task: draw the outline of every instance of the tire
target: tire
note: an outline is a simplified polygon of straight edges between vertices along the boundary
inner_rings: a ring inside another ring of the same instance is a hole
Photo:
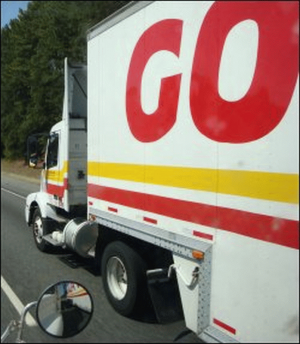
[[[41,237],[49,233],[49,230],[48,230],[44,220],[41,215],[39,208],[37,208],[34,212],[32,222],[32,227],[34,240],[37,247],[41,252],[49,252],[51,248],[51,244],[50,244]]]
[[[103,284],[106,295],[113,308],[120,314],[124,316],[129,316],[134,314],[146,288],[146,264],[136,252],[128,246],[122,242],[117,241],[109,244],[105,249],[102,257],[101,266]]]

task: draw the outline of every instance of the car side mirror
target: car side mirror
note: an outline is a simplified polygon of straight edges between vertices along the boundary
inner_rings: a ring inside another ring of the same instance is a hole
[[[70,281],[62,281],[47,288],[40,297],[37,303],[36,316],[38,323],[43,330],[48,334],[55,337],[66,338],[74,336],[81,332],[88,324],[92,316],[93,310],[93,301],[91,295],[85,287],[77,283]]]

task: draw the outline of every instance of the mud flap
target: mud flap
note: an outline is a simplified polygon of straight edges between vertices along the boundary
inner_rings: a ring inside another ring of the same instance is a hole
[[[153,270],[147,270],[147,279],[148,289],[158,322],[162,324],[165,324],[184,319],[183,318],[183,312],[176,277],[168,278],[168,269],[157,269]]]

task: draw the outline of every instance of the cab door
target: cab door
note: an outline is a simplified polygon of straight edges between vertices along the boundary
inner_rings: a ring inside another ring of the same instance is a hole
[[[62,168],[62,164],[61,160],[59,156],[60,136],[60,130],[51,133],[48,140],[48,145],[47,149],[45,169],[44,174],[45,178],[44,183],[44,190],[49,196],[49,203],[57,207],[63,208],[64,184],[64,178]]]

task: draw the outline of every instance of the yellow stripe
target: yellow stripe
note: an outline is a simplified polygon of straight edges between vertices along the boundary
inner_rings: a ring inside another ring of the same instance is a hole
[[[88,175],[137,182],[196,190],[214,192],[225,194],[282,202],[298,204],[299,202],[298,192],[299,184],[299,176],[296,174],[288,174],[265,172],[209,169],[160,166],[148,166],[129,164],[88,162]]]
[[[57,182],[63,183],[65,174],[66,173],[68,172],[68,161],[64,161],[63,168],[60,170],[48,170],[47,173],[47,180],[49,180]]]

